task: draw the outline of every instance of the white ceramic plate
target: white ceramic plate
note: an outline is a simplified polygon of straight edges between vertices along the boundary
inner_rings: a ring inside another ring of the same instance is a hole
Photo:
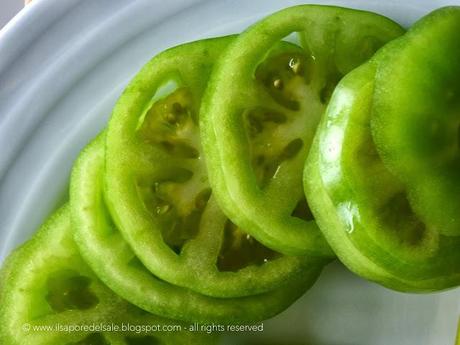
[[[78,152],[104,125],[121,90],[140,67],[154,55],[166,48],[187,41],[240,31],[259,18],[273,11],[302,2],[294,0],[207,0],[176,0],[172,1],[148,0],[38,0],[23,11],[0,32],[0,263],[15,246],[26,240],[53,209],[65,199],[70,168]],[[264,332],[225,338],[224,344],[305,345],[454,345],[457,320],[460,313],[460,289],[429,295],[414,295],[397,293],[367,282],[353,275],[338,264],[332,264],[324,273],[313,289],[288,310],[265,324]],[[371,10],[388,16],[406,26],[432,9],[449,4],[460,4],[460,0],[385,0],[333,0],[312,2],[338,5]]]

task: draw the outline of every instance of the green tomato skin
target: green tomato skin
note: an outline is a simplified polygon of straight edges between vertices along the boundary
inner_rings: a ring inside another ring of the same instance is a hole
[[[460,7],[447,7],[436,10],[420,20],[402,37],[384,49],[376,74],[376,83],[372,127],[378,150],[388,168],[408,186],[411,205],[424,222],[437,229],[442,235],[460,237],[460,183],[459,127],[460,123],[460,63],[460,43],[458,39],[460,28]]]
[[[200,114],[202,143],[208,166],[210,182],[217,199],[226,214],[238,225],[268,247],[287,255],[297,255],[304,254],[322,257],[330,257],[334,254],[322,236],[315,222],[292,216],[296,203],[304,199],[302,188],[302,173],[305,160],[318,122],[325,109],[327,101],[323,96],[331,91],[340,77],[365,61],[384,43],[401,35],[404,31],[399,25],[384,17],[366,12],[327,6],[304,5],[285,9],[258,22],[244,32],[231,44],[215,66],[203,100]],[[293,32],[300,32],[303,50],[314,62],[301,103],[300,110],[289,109],[268,94],[261,91],[253,77],[256,68],[275,44]],[[282,142],[288,143],[300,138],[304,144],[298,156],[281,163],[266,189],[259,186],[251,162],[251,149],[242,114],[246,111],[261,106],[289,115],[294,119],[289,129],[266,145]]]
[[[375,72],[379,61],[378,54],[372,61],[349,73],[339,84],[334,92],[326,113],[319,126],[304,172],[304,185],[306,194],[313,213],[324,235],[339,258],[348,268],[362,277],[392,289],[407,292],[429,292],[450,288],[460,284],[460,254],[458,250],[460,243],[457,239],[443,236],[421,222],[411,209],[404,197],[408,191],[398,178],[391,174],[383,163],[375,148],[370,126],[372,110]]]
[[[65,332],[66,327],[78,325],[92,325],[109,327],[113,324],[120,327],[124,324],[139,325],[178,325],[185,326],[177,321],[165,319],[148,313],[128,303],[115,294],[103,284],[83,260],[73,239],[73,232],[70,219],[70,210],[67,204],[56,212],[29,241],[13,252],[7,259],[0,273],[0,344],[8,345],[132,345],[139,338],[150,343],[166,345],[188,345],[215,344],[216,338],[205,334],[185,331],[177,332],[161,332],[129,331],[92,333],[88,331]],[[44,332],[36,327],[51,327]],[[53,327],[61,327],[60,331]]]
[[[82,256],[104,283],[123,298],[145,310],[165,317],[193,322],[208,323],[218,322],[219,324],[253,322],[263,320],[279,313],[290,305],[312,285],[320,273],[322,265],[312,261],[308,269],[278,288],[263,294],[237,298],[216,298],[203,295],[181,287],[170,284],[159,279],[146,269],[135,255],[114,224],[105,205],[103,193],[104,165],[104,147],[105,133],[103,133],[83,151],[76,163],[71,177],[70,201],[76,240]]]

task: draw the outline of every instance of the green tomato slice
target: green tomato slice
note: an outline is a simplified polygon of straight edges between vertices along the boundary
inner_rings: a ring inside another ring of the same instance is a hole
[[[365,61],[384,43],[402,34],[401,27],[387,18],[372,13],[329,6],[302,5],[280,11],[260,21],[241,34],[229,47],[214,68],[202,105],[200,117],[204,152],[207,160],[211,185],[218,201],[224,211],[235,223],[268,247],[288,255],[299,255],[332,256],[333,254],[313,220],[302,189],[302,171],[317,124],[326,107],[331,93],[339,79],[352,69]],[[302,44],[297,49],[280,56],[267,56],[273,47],[292,33],[297,33]]]
[[[372,61],[353,71],[340,82],[334,92],[326,113],[319,126],[306,165],[304,176],[305,193],[321,230],[340,260],[358,275],[396,290],[416,292],[429,292],[460,285],[460,238],[443,236],[438,230],[425,223],[414,212],[409,202],[406,185],[388,170],[376,148],[371,129],[375,69],[376,62]]]
[[[10,255],[3,268],[0,275],[0,344],[5,345],[131,345],[147,344],[170,345],[215,344],[215,337],[201,333],[187,332],[185,326],[176,321],[166,319],[147,313],[122,299],[103,284],[81,257],[73,238],[69,207],[65,206],[46,222],[34,237]],[[161,331],[161,326],[176,325],[181,327],[183,331],[171,332]],[[130,325],[131,330],[122,330],[123,324],[125,328]],[[88,329],[76,329],[85,325]],[[152,327],[160,327],[160,331]]]
[[[201,147],[198,123],[198,110],[201,98],[214,62],[234,37],[226,37],[195,42],[171,49],[158,55],[139,72],[118,101],[109,124],[106,140],[106,167],[105,176],[107,204],[117,226],[142,263],[154,274],[165,281],[214,297],[238,297],[258,294],[276,289],[299,275],[310,275],[312,260],[306,256],[287,257],[265,247],[232,222],[223,214],[211,193]],[[285,44],[278,47],[278,55],[291,50],[293,45]]]
[[[74,168],[71,181],[71,203],[73,224],[76,231],[76,241],[84,258],[101,279],[105,283],[120,296],[147,311],[166,317],[194,322],[207,323],[217,322],[223,324],[259,321],[274,316],[289,306],[311,286],[318,276],[322,266],[311,264],[308,270],[303,271],[274,290],[258,295],[235,298],[218,298],[202,295],[185,288],[170,284],[154,276],[140,261],[113,223],[104,202],[103,191],[104,165],[104,136],[100,136],[83,151]]]
[[[385,163],[408,187],[411,206],[421,219],[443,235],[456,237],[460,236],[460,65],[460,43],[457,35],[460,30],[460,7],[447,7],[435,11],[420,20],[402,37],[386,48],[377,69],[372,125],[377,147]]]

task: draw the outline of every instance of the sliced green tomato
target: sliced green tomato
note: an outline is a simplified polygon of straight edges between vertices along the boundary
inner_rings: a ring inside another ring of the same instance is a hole
[[[311,270],[316,270],[316,264],[306,256],[288,257],[268,249],[227,219],[218,206],[209,186],[206,168],[201,151],[198,123],[198,109],[213,63],[233,38],[227,37],[196,42],[177,47],[160,54],[144,67],[127,88],[115,107],[106,138],[106,169],[105,176],[107,204],[117,226],[142,263],[154,274],[166,281],[213,297],[239,297],[262,293],[276,289],[300,275],[309,275]],[[285,44],[277,48],[277,55],[292,51],[292,45]]]
[[[200,333],[189,332],[182,323],[152,315],[128,303],[116,295],[99,280],[80,255],[73,239],[69,208],[65,206],[49,219],[34,237],[12,254],[7,260],[1,274],[0,297],[0,344],[5,345],[126,345],[146,344],[170,345],[215,344],[215,337]],[[169,332],[160,330],[167,326],[179,326],[183,331]],[[122,330],[123,324],[126,329],[130,325],[131,330]]]
[[[460,7],[447,7],[435,11],[420,20],[402,37],[387,47],[377,68],[374,113],[372,120],[373,131],[378,149],[385,163],[408,186],[410,203],[420,218],[440,233],[449,236],[460,236],[460,62],[460,43],[458,35],[460,31]]]
[[[319,226],[337,256],[353,271],[361,276],[390,288],[402,291],[423,292],[434,291],[460,285],[460,238],[444,236],[435,228],[425,223],[413,211],[407,198],[406,186],[386,168],[377,152],[371,132],[372,97],[374,88],[375,62],[366,64],[351,72],[338,85],[334,92],[326,113],[320,124],[308,158],[304,174],[305,192]]]
[[[459,345],[460,343],[460,317],[459,317],[457,325],[456,343],[454,344]]]
[[[162,316],[194,322],[209,323],[216,322],[221,323],[250,322],[262,320],[275,315],[289,306],[311,286],[318,276],[322,266],[312,261],[308,268],[283,283],[283,285],[272,291],[257,295],[235,298],[218,298],[202,295],[188,289],[169,284],[155,277],[139,260],[114,225],[107,211],[103,198],[104,150],[104,137],[102,136],[84,150],[76,164],[72,175],[71,186],[71,203],[74,226],[76,230],[76,239],[83,256],[101,279],[120,296],[143,309]],[[236,280],[239,275],[229,272]],[[196,262],[198,270],[202,263]],[[224,241],[221,235],[220,241]]]
[[[215,66],[202,105],[200,117],[204,152],[207,160],[211,185],[222,208],[232,221],[269,248],[290,255],[333,256],[332,252],[311,217],[302,188],[302,171],[317,124],[326,107],[333,89],[342,76],[365,61],[384,43],[402,34],[401,27],[387,18],[372,13],[328,6],[301,5],[283,10],[260,21],[241,34],[229,47]],[[291,33],[298,33],[303,46],[281,55],[270,55],[269,51]]]

